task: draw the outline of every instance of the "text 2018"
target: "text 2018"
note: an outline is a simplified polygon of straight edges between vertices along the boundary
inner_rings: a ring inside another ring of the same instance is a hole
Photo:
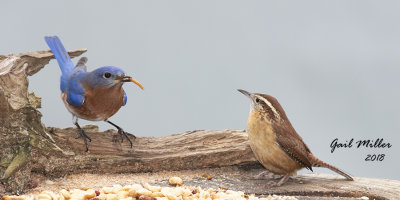
[[[376,154],[378,155],[374,154],[368,154],[366,158],[365,157],[365,161],[383,161],[385,156],[385,154]]]

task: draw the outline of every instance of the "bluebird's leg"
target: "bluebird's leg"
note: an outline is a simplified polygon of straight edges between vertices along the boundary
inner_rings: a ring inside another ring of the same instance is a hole
[[[118,129],[118,133],[120,134],[122,142],[123,142],[123,137],[125,136],[128,140],[132,149],[133,145],[133,144],[131,140],[128,136],[128,134],[133,136],[136,140],[136,136],[132,134],[126,132],[121,128],[117,125],[108,120],[106,120],[104,121],[112,125],[116,128]]]
[[[90,143],[91,142],[91,138],[88,136],[86,134],[82,128],[80,126],[77,121],[78,121],[78,118],[75,116],[73,116],[73,119],[74,123],[77,127],[79,131],[79,133],[78,137],[75,138],[77,139],[82,137],[86,147],[86,152],[88,152],[88,145],[87,141],[88,139]]]

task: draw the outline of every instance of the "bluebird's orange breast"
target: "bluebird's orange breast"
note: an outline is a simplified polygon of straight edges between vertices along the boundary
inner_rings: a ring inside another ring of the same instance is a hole
[[[122,87],[122,83],[109,88],[105,87],[99,87],[95,88],[88,86],[84,87],[85,93],[84,103],[80,106],[73,106],[67,103],[67,94],[63,92],[61,96],[65,105],[69,111],[80,118],[92,121],[102,121],[107,119],[112,116],[120,109],[123,104],[124,93]]]

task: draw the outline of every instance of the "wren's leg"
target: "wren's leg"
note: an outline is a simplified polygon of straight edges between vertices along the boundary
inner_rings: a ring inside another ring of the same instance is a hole
[[[264,171],[263,171],[257,175],[253,176],[252,175],[252,179],[258,180],[265,179],[272,179],[274,178],[274,174],[271,172],[267,170],[266,170]]]
[[[125,136],[128,140],[132,149],[133,145],[133,144],[131,140],[128,136],[128,134],[133,136],[136,140],[136,136],[132,134],[126,132],[121,128],[117,125],[108,120],[105,120],[105,122],[107,122],[112,125],[116,128],[118,129],[118,133],[120,134],[122,142],[123,142],[123,137]]]
[[[79,131],[79,135],[75,138],[77,139],[82,137],[85,144],[86,150],[87,153],[88,151],[88,145],[87,141],[88,139],[90,143],[91,142],[91,138],[88,136],[86,134],[82,128],[80,126],[77,121],[78,121],[76,116],[73,116],[73,119],[74,123],[77,127]]]
[[[275,183],[277,182],[273,181],[268,182],[268,185],[271,186],[280,186],[288,181],[288,180],[292,174],[287,174],[283,176],[279,181],[280,182]]]
[[[286,174],[286,175],[281,178],[281,179],[277,184],[277,186],[280,186],[286,182],[287,182],[287,181],[291,175],[292,174]]]

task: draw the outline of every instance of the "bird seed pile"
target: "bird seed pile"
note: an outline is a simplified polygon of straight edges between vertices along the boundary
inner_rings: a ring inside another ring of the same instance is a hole
[[[141,184],[136,184],[123,186],[119,185],[115,185],[111,187],[104,187],[99,190],[91,189],[84,190],[78,189],[73,189],[68,191],[64,189],[58,192],[47,191],[43,191],[37,194],[17,196],[4,196],[2,200],[295,200],[295,197],[283,196],[269,196],[261,198],[251,195],[247,195],[240,191],[234,191],[222,189],[214,190],[216,189],[203,189],[199,187],[193,187],[182,185],[182,180],[178,177],[173,177],[168,181],[172,185],[176,185],[176,187],[168,187],[152,186],[147,183]]]

